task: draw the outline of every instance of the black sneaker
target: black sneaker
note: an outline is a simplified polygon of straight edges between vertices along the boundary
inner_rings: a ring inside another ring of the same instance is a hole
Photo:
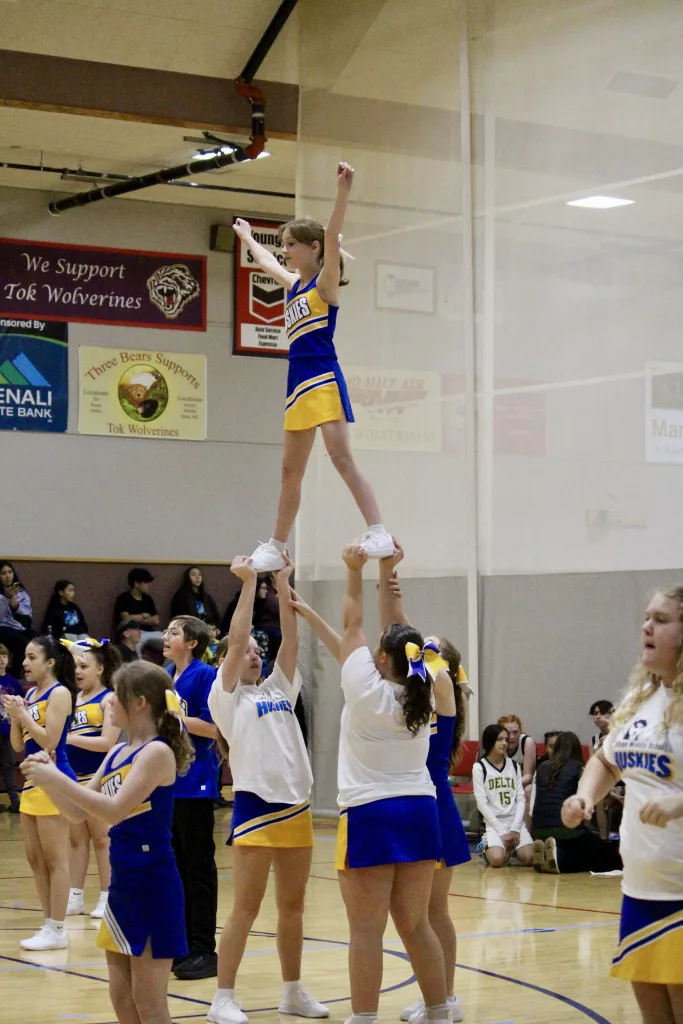
[[[172,970],[175,971],[175,969],[187,960],[189,958],[186,956],[179,957],[173,958],[172,965]]]
[[[174,967],[173,973],[178,980],[198,980],[217,976],[217,954],[196,953],[190,956],[175,968]]]

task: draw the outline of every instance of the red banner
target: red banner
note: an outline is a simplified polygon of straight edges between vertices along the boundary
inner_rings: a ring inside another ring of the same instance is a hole
[[[202,256],[71,245],[15,239],[0,239],[0,315],[32,317],[45,321],[63,321],[137,327],[205,331],[206,327],[206,258]]]
[[[286,295],[285,288],[262,271],[256,263],[246,244],[236,234],[235,238],[234,337],[233,353],[240,354],[286,357],[288,353],[288,343],[285,330],[284,315]],[[251,220],[253,238],[276,256],[280,257],[279,222],[260,220]]]

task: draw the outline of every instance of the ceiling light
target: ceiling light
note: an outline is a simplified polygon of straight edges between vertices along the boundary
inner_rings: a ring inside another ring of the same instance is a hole
[[[599,209],[606,209],[634,204],[633,200],[604,196],[593,196],[567,202],[567,205],[581,207]]]
[[[269,157],[273,154],[268,151],[263,150],[255,159],[259,159]]]

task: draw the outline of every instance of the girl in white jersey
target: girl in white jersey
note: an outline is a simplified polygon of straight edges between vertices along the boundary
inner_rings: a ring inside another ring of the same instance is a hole
[[[279,1012],[306,1017],[327,1017],[330,1012],[301,986],[300,975],[303,944],[303,915],[305,891],[312,860],[313,833],[309,797],[313,781],[308,756],[294,708],[303,681],[297,668],[298,638],[296,615],[289,601],[289,578],[294,566],[289,558],[277,575],[282,641],[272,674],[264,681],[261,676],[262,661],[251,631],[257,576],[250,559],[239,555],[232,562],[231,569],[244,583],[229,629],[227,654],[218,671],[208,702],[213,721],[228,744],[234,794],[230,840],[233,847],[234,902],[232,912],[222,933],[218,953],[218,987],[207,1018],[215,1024],[246,1024],[247,1019],[234,995],[235,980],[249,934],[264,895],[272,863],[278,908],[277,943],[284,983]]]
[[[485,823],[483,841],[484,857],[491,867],[502,867],[514,852],[519,863],[526,866],[533,862],[533,840],[524,823],[524,817],[526,804],[520,766],[507,756],[508,732],[503,726],[497,724],[486,726],[482,738],[483,757],[474,764],[472,774],[473,790],[479,812]]]
[[[344,632],[341,638],[294,594],[294,607],[311,622],[317,634],[341,662],[345,706],[342,714],[338,769],[340,820],[335,861],[350,928],[349,962],[352,1014],[346,1024],[372,1024],[377,1015],[383,964],[382,940],[389,912],[405,947],[426,1004],[425,1015],[429,1021],[448,1021],[443,951],[429,921],[428,908],[434,866],[442,854],[435,790],[426,767],[433,709],[431,680],[425,668],[422,636],[413,627],[397,622],[384,631],[374,655],[369,649],[363,630],[362,571],[368,555],[358,544],[346,548],[342,555],[347,568],[347,589],[343,606]]]
[[[612,964],[612,975],[631,981],[645,1024],[683,1024],[683,775],[683,585],[655,594],[648,606],[642,632],[642,654],[623,699],[614,713],[609,734],[588,764],[575,794],[563,806],[563,823],[571,828],[591,818],[595,804],[609,793],[616,779],[627,779],[624,812],[620,835],[620,850],[624,866],[620,943]]]

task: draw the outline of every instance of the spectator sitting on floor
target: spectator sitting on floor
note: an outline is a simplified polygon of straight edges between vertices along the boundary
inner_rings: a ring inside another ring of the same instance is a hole
[[[524,823],[525,801],[520,766],[506,755],[508,744],[508,733],[504,726],[497,724],[485,727],[482,738],[483,755],[474,765],[472,771],[473,791],[478,810],[485,825],[481,846],[484,858],[490,866],[499,868],[506,864],[514,852],[519,863],[525,866],[531,865],[533,854],[532,838]]]
[[[76,640],[88,636],[89,632],[88,626],[79,605],[75,603],[75,586],[70,580],[62,579],[56,581],[45,614],[42,627],[42,634],[51,635],[56,641],[63,637],[72,640]]]
[[[189,615],[197,618],[206,623],[216,623],[220,620],[215,599],[205,590],[202,571],[198,566],[192,566],[184,571],[180,588],[174,593],[171,603],[171,619],[181,615]]]
[[[16,783],[15,770],[16,757],[10,741],[10,730],[11,724],[9,716],[4,708],[4,698],[6,694],[23,697],[24,691],[17,679],[7,672],[9,661],[9,649],[4,645],[0,644],[0,764],[9,801],[8,805],[0,804],[0,812],[8,810],[14,813],[19,813],[19,796]]]
[[[584,768],[582,748],[579,738],[573,732],[565,731],[558,735],[554,750],[548,761],[539,766],[536,775],[536,791],[532,821],[534,844],[534,869],[546,873],[570,873],[586,871],[603,872],[622,869],[617,842],[605,840],[583,825],[576,828],[567,828],[562,824],[561,812],[564,801],[575,794]]]
[[[539,757],[537,763],[537,769],[543,763],[547,762],[552,755],[559,732],[559,730],[552,730],[544,733],[544,754]]]
[[[117,626],[117,635],[120,642],[115,646],[121,656],[123,664],[138,659],[139,655],[137,650],[138,646],[141,642],[141,632],[140,627],[133,620],[123,621]]]

